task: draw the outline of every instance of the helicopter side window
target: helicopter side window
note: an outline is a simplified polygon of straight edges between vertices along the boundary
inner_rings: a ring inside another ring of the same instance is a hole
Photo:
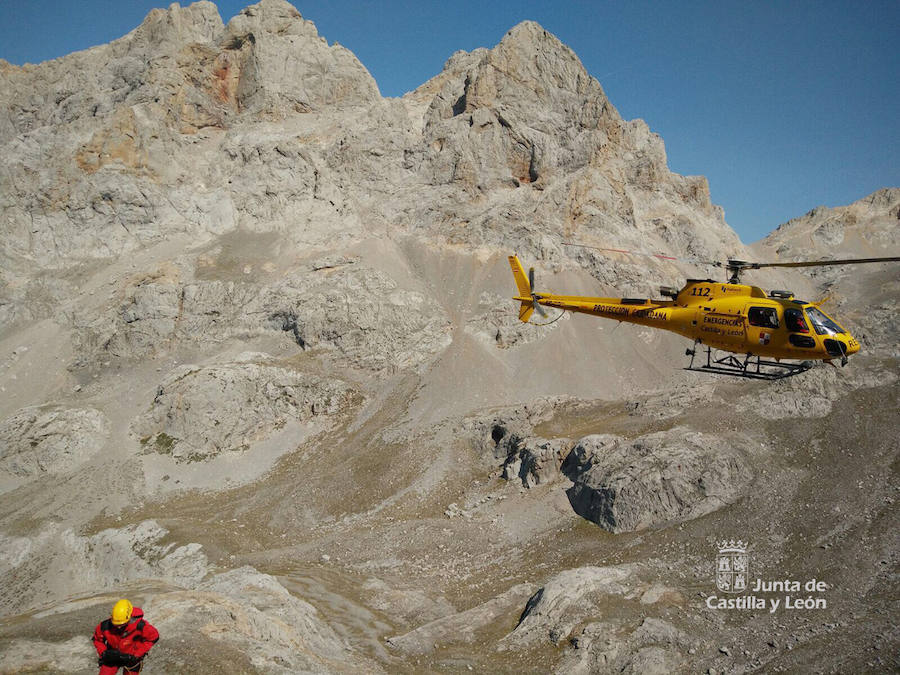
[[[750,325],[768,328],[777,328],[779,324],[776,308],[772,307],[751,307],[748,311],[748,320]]]
[[[806,308],[807,315],[816,333],[820,335],[830,335],[845,332],[838,324],[816,307],[811,306]]]
[[[802,310],[793,308],[785,309],[785,320],[789,331],[801,333],[809,333],[809,329],[803,316]]]

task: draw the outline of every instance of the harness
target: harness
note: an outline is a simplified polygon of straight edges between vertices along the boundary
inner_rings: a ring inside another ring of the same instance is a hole
[[[146,625],[146,621],[142,618],[133,623],[129,622],[126,626],[124,631],[119,632],[116,626],[112,623],[111,619],[107,619],[102,622],[101,628],[104,633],[103,637],[104,641],[108,643],[106,633],[108,632],[114,634],[118,639],[122,640],[136,633],[141,633]]]

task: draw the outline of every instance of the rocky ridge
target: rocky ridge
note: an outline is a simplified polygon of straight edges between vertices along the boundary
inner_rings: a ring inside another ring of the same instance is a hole
[[[883,188],[849,205],[832,208],[819,206],[801,217],[788,221],[754,246],[758,254],[774,260],[859,258],[895,256],[900,248],[900,188]],[[827,299],[826,310],[853,322],[857,327],[857,337],[873,352],[898,356],[897,341],[891,337],[900,329],[898,321],[900,278],[895,265],[870,264],[850,266],[831,266],[804,270],[804,276],[810,280],[803,285],[803,292]]]

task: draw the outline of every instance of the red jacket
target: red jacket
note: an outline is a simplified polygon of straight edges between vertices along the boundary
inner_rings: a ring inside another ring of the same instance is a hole
[[[124,653],[140,658],[147,654],[159,638],[159,633],[156,628],[143,619],[143,610],[134,606],[131,618],[123,630],[115,628],[112,623],[111,619],[107,619],[98,624],[93,634],[93,642],[99,656],[103,654],[107,649],[112,648]]]

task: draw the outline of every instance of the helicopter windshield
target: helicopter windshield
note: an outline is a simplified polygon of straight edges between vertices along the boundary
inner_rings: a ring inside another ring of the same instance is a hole
[[[822,335],[831,335],[845,332],[844,329],[817,308],[813,306],[809,306],[804,309],[812,325],[817,334]]]

